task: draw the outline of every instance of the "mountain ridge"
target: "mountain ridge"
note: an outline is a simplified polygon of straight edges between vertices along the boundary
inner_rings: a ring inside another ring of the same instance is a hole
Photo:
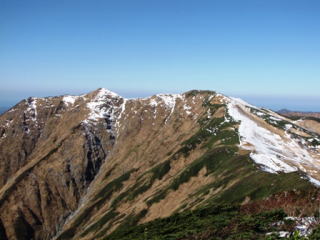
[[[255,107],[238,99],[230,98],[216,92],[192,90],[182,94],[159,94],[146,98],[126,99],[106,89],[101,88],[89,93],[78,96],[67,95],[47,98],[30,98],[22,101],[0,117],[0,145],[2,177],[0,193],[1,223],[8,239],[102,239],[121,226],[149,222],[157,218],[168,217],[174,213],[197,208],[206,202],[227,203],[250,203],[288,190],[318,192],[319,133],[269,110]],[[316,199],[301,211],[309,214],[316,209]],[[26,228],[26,236],[20,236],[21,228]],[[292,205],[287,210],[303,207]],[[57,213],[56,217],[49,215],[53,210]],[[248,183],[256,182],[256,186]]]

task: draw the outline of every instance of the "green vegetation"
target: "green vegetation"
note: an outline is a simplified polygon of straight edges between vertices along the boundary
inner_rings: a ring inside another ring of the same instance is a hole
[[[293,132],[290,132],[291,136],[297,139],[301,139],[302,138],[307,141],[311,139],[313,141],[309,141],[311,145],[312,146],[316,146],[320,145],[320,141],[316,139],[313,138],[318,137],[319,137],[319,135],[288,121],[281,119],[277,120],[271,115],[263,111],[254,108],[250,108],[250,111],[264,120],[269,124],[275,127],[279,128],[283,130],[287,130],[285,125],[290,125],[295,129],[299,131],[303,132],[312,136],[313,137],[304,137]],[[320,119],[312,117],[291,116],[287,117],[293,120],[304,119],[312,120],[320,122]]]
[[[241,178],[233,185],[221,193],[215,200],[217,202],[233,202],[235,203],[243,201],[246,196],[252,200],[265,198],[275,193],[292,190],[293,188],[299,190],[303,191],[307,191],[314,188],[309,182],[301,178],[298,173],[281,173],[276,175],[265,172],[259,171],[257,172],[253,172],[248,175]]]
[[[286,130],[286,124],[288,124],[292,125],[292,123],[288,121],[282,119],[278,119],[269,114],[266,110],[262,111],[258,109],[251,107],[250,108],[250,112],[256,115],[264,120],[269,124],[280,129],[285,130]]]
[[[238,155],[236,152],[236,148],[226,147],[220,147],[222,148],[212,150],[191,164],[181,173],[176,177],[168,188],[160,191],[147,201],[147,205],[151,205],[165,198],[169,190],[177,190],[181,184],[189,181],[191,177],[196,176],[200,170],[204,167],[207,169],[207,174],[210,174],[215,180],[199,189],[198,191],[191,195],[191,197],[196,197],[200,203],[201,201],[201,196],[209,193],[211,189],[214,190],[221,189],[219,193],[210,198],[208,201],[220,204],[227,203],[241,203],[247,196],[252,200],[261,199],[276,193],[294,189],[304,191],[314,189],[314,186],[300,176],[298,172],[288,173],[273,174],[259,170],[256,164],[246,155]]]
[[[70,239],[75,235],[77,231],[77,227],[84,222],[90,219],[91,215],[92,210],[93,212],[94,206],[89,206],[91,207],[86,208],[76,219],[71,227],[62,233],[58,238],[58,239],[63,240]]]
[[[309,143],[309,146],[316,147],[320,145],[320,135],[319,135],[315,133],[311,133],[311,137],[305,137],[292,132],[290,134],[292,138],[299,140],[303,139],[308,145]]]
[[[312,120],[317,122],[320,123],[320,118],[314,117],[305,117],[304,119],[308,120]]]
[[[111,220],[116,217],[119,213],[117,212],[113,209],[112,209],[105,214],[96,222],[86,229],[81,235],[81,237],[87,236],[86,235],[90,232],[95,232],[99,230],[106,224]]]
[[[312,140],[311,141],[311,145],[315,147],[320,145],[320,140],[319,140],[315,138],[311,138]]]
[[[131,214],[126,217],[122,220],[122,223],[118,226],[116,231],[123,232],[124,232],[128,229],[133,227],[136,226],[140,219],[142,219],[147,213],[148,211],[149,210],[145,209],[143,210],[137,214]],[[107,229],[103,229],[98,235],[95,236],[100,238],[106,235],[106,231],[107,233],[108,227]],[[103,238],[106,239],[117,239],[117,232],[115,235],[114,232],[109,235],[110,236]]]
[[[304,119],[304,117],[300,116],[289,116],[281,114],[280,115],[282,116],[290,119],[296,121],[297,120]]]
[[[106,200],[110,199],[113,193],[119,191],[123,186],[123,182],[128,180],[133,172],[137,171],[137,169],[132,169],[110,182],[104,187],[100,190],[98,194],[94,197],[95,204],[93,204],[89,207],[84,210],[76,219],[72,227],[64,232],[58,239],[69,239],[73,237],[76,232],[78,227],[83,223],[89,220],[94,209],[98,209]],[[97,221],[82,233],[82,236],[84,236],[90,232],[97,230],[106,224],[111,220],[116,217],[119,213],[115,211],[114,205],[110,210]],[[110,174],[113,170],[112,168],[106,175]]]
[[[134,199],[139,195],[143,193],[149,189],[153,184],[156,180],[160,180],[169,172],[171,168],[170,164],[170,160],[166,160],[165,162],[159,164],[151,169],[141,176],[140,176],[135,185],[128,190],[122,193],[114,199],[112,203],[112,207],[117,207],[118,203],[124,200],[129,200],[129,201]]]
[[[234,155],[237,150],[237,148],[233,147],[221,147],[223,148],[212,149],[214,150],[208,152],[202,156],[202,157],[197,160],[193,162],[186,168],[185,168],[183,172],[176,177],[172,183],[169,188],[175,190],[177,190],[181,184],[182,184],[189,181],[191,177],[198,175],[199,171],[203,168],[206,167],[207,171],[207,175],[214,171],[218,164],[234,156]]]
[[[266,198],[273,194],[294,189],[301,191],[308,191],[315,188],[308,182],[300,177],[299,173],[279,174],[272,174],[261,171],[248,155],[240,155],[236,146],[239,142],[239,136],[235,126],[238,123],[233,121],[227,113],[221,118],[209,118],[207,111],[199,120],[200,129],[190,138],[181,144],[181,148],[173,154],[169,154],[168,159],[142,174],[137,180],[135,184],[124,191],[113,199],[110,210],[103,215],[99,220],[88,227],[82,234],[83,237],[90,232],[98,232],[98,237],[103,237],[112,225],[120,219],[122,224],[106,239],[132,240],[137,239],[216,239],[265,239],[267,232],[286,230],[270,224],[284,219],[285,214],[280,210],[255,214],[242,213],[239,206],[245,199],[256,200]],[[190,195],[188,199],[180,209],[189,209],[193,206],[202,206],[194,211],[187,210],[181,213],[177,213],[165,219],[160,219],[141,225],[135,225],[148,213],[146,209],[137,214],[120,215],[116,210],[120,202],[130,201],[151,188],[155,181],[160,180],[170,171],[172,162],[180,156],[186,157],[196,148],[206,151],[203,155],[187,166],[165,187],[145,201],[150,206],[165,198],[170,191],[176,191],[184,183],[189,182],[191,178],[197,176],[202,169],[206,169],[206,175],[212,176],[212,182],[202,187]],[[100,205],[112,197],[113,193],[118,192],[123,188],[123,182],[129,179],[132,172],[137,170],[132,170],[108,183],[95,197],[96,202],[95,206],[98,210]],[[212,114],[226,105],[220,104],[211,104],[208,97],[203,104]],[[274,122],[275,126],[284,129],[289,122],[272,120],[270,116],[264,120]],[[83,218],[90,218],[90,212],[85,211],[89,216],[80,215],[78,223],[82,222]],[[267,236],[267,240],[278,239],[277,235]],[[192,90],[190,96],[200,93]],[[294,239],[303,239],[296,235]],[[111,175],[112,168],[106,175]],[[70,236],[74,236],[74,230]],[[223,204],[233,204],[228,206]]]
[[[215,171],[219,166],[221,164],[234,156],[237,149],[236,147],[221,147],[212,150],[208,152],[185,168],[172,182],[167,188],[161,191],[147,201],[147,205],[151,205],[159,201],[164,198],[169,190],[177,190],[181,184],[185,183],[189,181],[191,177],[197,176],[200,170],[205,167],[207,171],[207,175],[208,175]]]
[[[89,232],[98,232],[98,233],[95,237],[99,238],[103,237],[110,228],[111,225],[107,225],[112,223],[115,219],[115,217],[119,216],[119,218],[123,218],[124,217],[121,224],[119,225],[117,229],[119,230],[123,230],[136,225],[139,221],[142,218],[146,215],[148,210],[146,209],[143,210],[137,214],[131,214],[125,217],[125,215],[118,215],[120,214],[113,209],[104,214],[97,222],[96,222],[86,229],[81,235],[81,237],[85,237]],[[103,226],[108,226],[102,230]]]
[[[320,118],[309,116],[294,116],[296,115],[291,116],[285,115],[281,115],[292,120],[312,120],[320,123]]]
[[[211,148],[213,147],[213,145],[220,141],[220,144],[227,145],[234,145],[239,144],[239,136],[236,130],[222,130],[215,135],[211,137],[206,145],[206,147]]]
[[[100,198],[105,199],[105,200],[110,198],[113,193],[120,190],[123,186],[123,182],[129,179],[132,172],[136,171],[136,169],[133,169],[125,173],[119,177],[115,179],[109,183],[104,187],[99,192],[95,197],[94,200],[98,200]]]
[[[182,147],[175,155],[182,153],[186,158],[193,149],[199,146],[207,149],[206,153],[201,157],[193,162],[188,166],[177,176],[173,180],[169,186],[161,190],[146,201],[149,206],[165,198],[169,191],[174,191],[178,189],[180,185],[189,181],[191,177],[197,176],[201,169],[206,168],[207,174],[213,177],[214,181],[201,188],[192,195],[200,203],[203,199],[201,196],[209,194],[211,189],[215,190],[219,189],[220,193],[208,200],[218,203],[239,203],[247,197],[251,199],[260,199],[281,191],[291,190],[293,185],[297,189],[309,189],[313,187],[310,183],[301,178],[298,173],[282,174],[272,174],[259,170],[257,166],[248,155],[241,155],[237,154],[237,147],[234,146],[239,143],[239,137],[237,131],[232,129],[236,123],[228,118],[230,117],[226,114],[227,121],[223,118],[208,119],[206,115],[199,122],[200,126],[200,130],[188,140],[182,143]],[[209,101],[207,105],[209,109],[212,105]]]
[[[239,205],[211,205],[192,211],[187,211],[175,214],[167,218],[157,219],[148,223],[135,226],[120,227],[104,240],[114,239],[121,240],[144,240],[142,239],[159,240],[192,239],[240,239],[266,239],[266,233],[270,232],[285,231],[290,227],[285,224],[280,226],[272,223],[283,221],[286,215],[282,210],[277,210],[252,214],[241,212]],[[268,238],[271,239],[278,239],[276,238]]]
[[[150,170],[150,171],[152,174],[152,176],[150,182],[154,183],[153,182],[157,179],[160,180],[171,170],[170,161],[168,160],[164,162],[159,164]]]
[[[220,118],[214,118],[209,120],[205,119],[200,120],[201,126],[198,132],[189,139],[182,143],[182,148],[176,153],[178,154],[182,153],[186,158],[191,151],[195,149],[198,145],[202,144],[202,146],[208,148],[208,149],[212,148],[213,144],[218,142],[220,140],[222,144],[226,145],[239,144],[239,138],[238,133],[234,130],[230,130],[227,128],[233,127],[235,123],[230,120],[226,122],[224,117]]]
[[[319,240],[320,238],[320,226],[317,227],[317,228],[313,230],[312,234],[307,238],[310,240]]]
[[[218,142],[220,140],[221,144],[230,145],[239,143],[239,138],[236,130],[232,129],[236,123],[226,112],[224,117],[216,118],[212,118],[207,114],[212,115],[219,109],[227,107],[225,104],[213,104],[210,102],[212,95],[206,97],[202,105],[207,110],[203,115],[198,121],[200,128],[191,138],[182,143],[182,147],[178,152],[174,154],[174,158],[181,154],[186,157],[188,156],[191,151],[195,149],[199,145],[211,149],[213,144]],[[195,91],[190,91],[189,94],[195,94]]]
[[[270,119],[271,118],[266,118],[265,121],[269,124],[280,129],[285,130],[286,130],[286,126],[287,124],[291,124],[291,123],[285,120],[278,120],[278,121]]]
[[[159,164],[146,173],[148,174],[146,175],[151,175],[151,176],[144,185],[140,183],[142,182],[138,181],[129,192],[128,199],[129,200],[135,199],[138,195],[148,190],[153,184],[156,180],[160,180],[169,172],[171,168],[170,164],[170,160],[168,160],[164,162]]]
[[[297,190],[307,191],[315,188],[314,186],[304,179],[301,178],[300,174],[296,172],[287,174],[283,173],[277,174],[273,174],[259,170],[257,166],[248,155],[238,155],[236,154],[232,157],[226,158],[216,163],[216,167],[212,169],[211,175],[215,177],[215,181],[203,187],[196,192],[195,195],[207,194],[212,189],[221,189],[220,193],[212,197],[209,201],[212,201],[216,203],[241,203],[247,196],[252,200],[261,199],[276,193],[286,191],[292,190],[293,188]]]
[[[109,177],[110,177],[115,168],[116,168],[117,164],[114,166],[108,171],[107,172],[105,175],[104,180],[105,180]]]

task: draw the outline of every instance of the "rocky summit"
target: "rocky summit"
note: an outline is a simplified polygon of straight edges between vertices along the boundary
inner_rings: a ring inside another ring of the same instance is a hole
[[[316,235],[319,222],[320,184],[320,121],[304,119],[291,119],[266,109],[253,106],[239,99],[228,97],[213,91],[202,91],[194,90],[181,94],[158,94],[148,98],[126,99],[106,89],[100,89],[80,96],[65,96],[25,99],[0,116],[0,239],[57,239],[244,239],[278,239],[273,237],[289,237],[293,234],[312,237]]]

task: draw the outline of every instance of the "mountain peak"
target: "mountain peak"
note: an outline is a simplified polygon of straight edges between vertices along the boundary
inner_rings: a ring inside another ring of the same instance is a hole
[[[144,223],[176,213],[195,209],[211,201],[215,203],[245,203],[273,197],[273,194],[297,190],[317,191],[320,179],[320,139],[319,132],[309,130],[303,124],[303,120],[297,122],[281,116],[269,110],[256,107],[239,99],[230,97],[211,91],[192,90],[181,94],[159,94],[146,98],[126,99],[107,89],[101,88],[87,94],[78,96],[67,95],[49,98],[31,98],[18,104],[15,108],[0,116],[0,229],[5,229],[8,239],[19,239],[19,232],[15,227],[22,226],[29,229],[27,239],[47,239],[46,236],[57,236],[53,239],[103,239],[117,228],[134,220],[134,224]]]
[[[99,96],[106,96],[117,97],[121,97],[118,94],[105,88],[99,88],[96,90],[92,92]]]

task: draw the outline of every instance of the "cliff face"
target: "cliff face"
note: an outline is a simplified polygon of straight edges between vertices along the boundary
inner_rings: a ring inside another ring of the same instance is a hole
[[[49,239],[55,233],[59,226],[70,213],[76,210],[80,199],[99,170],[114,143],[114,134],[109,129],[108,118],[106,114],[104,121],[95,123],[94,115],[88,118],[89,110],[86,105],[101,101],[100,90],[80,97],[73,97],[67,96],[41,99],[35,98],[30,98],[21,102],[1,117],[1,138],[0,142],[1,160],[1,188],[0,192],[1,212],[1,219],[8,239],[29,239],[33,237],[39,239]],[[123,99],[109,95],[106,91],[102,99],[107,100],[101,104],[101,110],[116,108],[122,104]]]
[[[83,96],[65,96],[49,98],[30,98],[21,102],[0,117],[0,236],[4,239],[101,239],[108,236],[115,229],[149,221],[189,209],[194,209],[207,202],[230,202],[247,203],[289,190],[318,192],[318,188],[309,182],[318,184],[319,154],[320,139],[318,134],[274,113],[210,91],[191,91],[180,95],[162,94],[143,99],[125,99],[105,89],[99,89]],[[301,207],[306,214],[313,211],[317,204],[316,199],[307,206],[290,206],[286,209],[293,212],[296,207]]]

